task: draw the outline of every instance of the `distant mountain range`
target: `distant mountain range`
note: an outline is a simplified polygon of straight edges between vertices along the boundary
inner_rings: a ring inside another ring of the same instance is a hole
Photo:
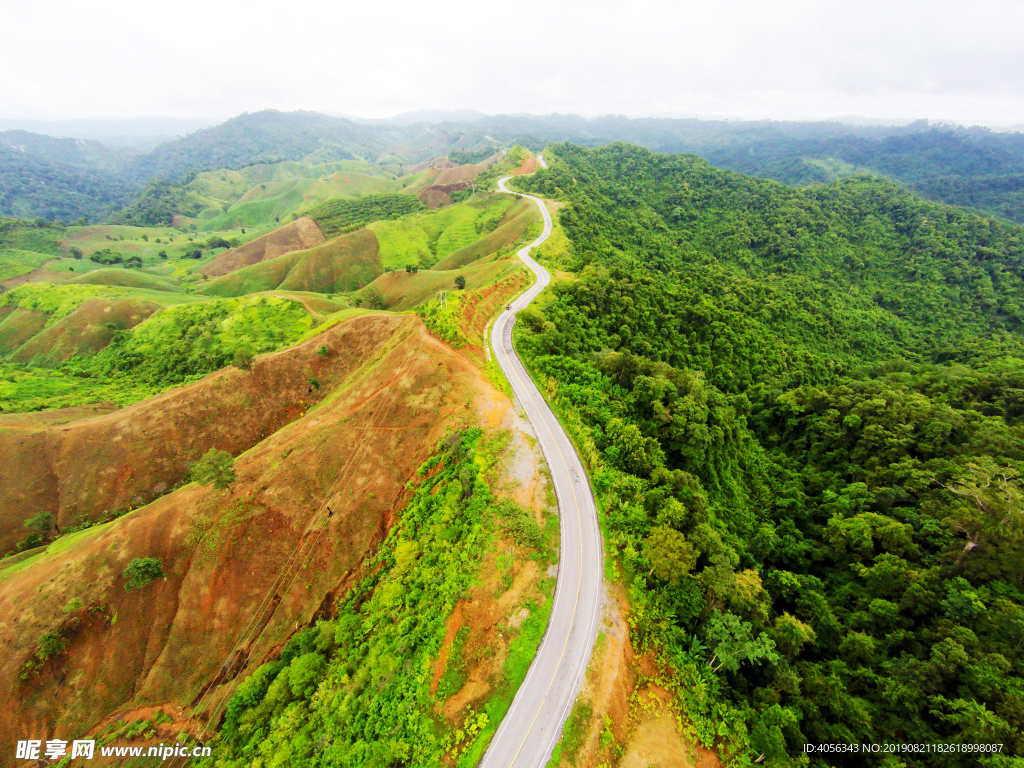
[[[619,141],[637,144],[658,152],[699,154],[717,166],[794,185],[826,183],[853,173],[882,174],[929,198],[990,212],[1014,221],[1024,221],[1024,134],[917,121],[899,125],[882,126],[831,121],[805,122],[606,117],[589,119],[573,115],[489,115],[469,110],[451,111],[425,110],[403,113],[384,120],[361,120],[309,112],[281,112],[271,110],[239,116],[207,128],[199,121],[80,121],[42,125],[49,133],[82,129],[75,138],[56,138],[21,129],[0,131],[0,216],[101,220],[134,198],[151,177],[175,180],[190,172],[289,161],[319,163],[353,159],[385,164],[412,164],[452,152],[519,143],[536,150],[555,140],[593,146]],[[144,149],[114,139],[130,128],[138,132],[176,130],[183,135]]]

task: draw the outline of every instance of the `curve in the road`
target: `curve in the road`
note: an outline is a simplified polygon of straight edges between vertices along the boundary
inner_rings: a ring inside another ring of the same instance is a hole
[[[533,382],[512,346],[512,332],[517,312],[526,306],[550,283],[550,274],[530,256],[530,250],[544,242],[551,233],[552,219],[542,199],[523,194],[538,205],[545,224],[541,236],[518,252],[518,256],[536,276],[536,282],[499,315],[492,328],[491,348],[533,426],[548,463],[558,503],[561,533],[560,561],[554,601],[546,633],[526,677],[481,762],[482,768],[541,768],[546,765],[581,686],[596,635],[601,602],[603,572],[601,539],[595,501],[581,461],[569,438]],[[508,194],[507,177],[499,180],[499,189]],[[539,156],[541,167],[547,166]]]

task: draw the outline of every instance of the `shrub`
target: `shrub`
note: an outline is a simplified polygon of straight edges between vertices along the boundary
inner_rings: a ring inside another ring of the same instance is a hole
[[[35,515],[25,520],[23,524],[23,527],[37,531],[44,534],[50,531],[55,525],[55,518],[53,514],[49,512],[40,512]]]
[[[361,292],[360,299],[360,306],[376,310],[382,310],[386,309],[387,304],[381,291],[375,287],[368,287]]]
[[[228,488],[236,477],[233,468],[233,458],[228,452],[211,447],[208,452],[197,462],[190,465],[190,471],[192,479],[201,485],[208,485],[212,483],[215,489],[222,490]]]
[[[235,350],[232,360],[232,366],[245,370],[251,370],[253,355],[249,349],[242,347]]]
[[[126,580],[125,587],[126,591],[143,587],[156,578],[164,577],[162,562],[160,558],[147,557],[149,558],[134,558],[122,574]]]
[[[544,532],[532,516],[516,503],[510,500],[505,500],[496,505],[495,510],[501,519],[501,526],[503,533],[513,539],[517,544],[539,548],[544,544]]]
[[[98,250],[89,256],[90,260],[96,263],[107,265],[119,264],[123,263],[124,259],[121,255],[109,248]]]

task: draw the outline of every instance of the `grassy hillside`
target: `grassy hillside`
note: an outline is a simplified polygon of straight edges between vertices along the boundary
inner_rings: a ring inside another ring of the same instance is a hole
[[[428,213],[423,213],[391,222],[381,222],[370,226],[379,240],[382,263],[385,268],[402,269],[408,264],[430,267],[449,254],[476,241],[496,228],[504,216],[507,209],[514,201],[508,195],[485,195],[476,199]]]
[[[302,257],[289,272],[279,287],[285,290],[306,291],[325,293],[338,293],[355,291],[371,282],[383,272],[377,239],[373,232],[364,229],[335,239],[304,252]]]
[[[370,230],[361,230],[334,239],[316,247],[291,253],[245,267],[203,284],[201,289],[205,294],[220,296],[237,296],[280,288],[289,290],[337,293],[356,290],[371,282],[383,271],[376,237]]]
[[[517,327],[520,347],[575,433],[607,512],[606,535],[631,591],[635,643],[662,658],[661,678],[705,745],[772,765],[800,765],[808,742],[980,743],[995,738],[1009,755],[1024,755],[1020,648],[1013,627],[1024,617],[1023,525],[1016,508],[1024,457],[1016,384],[1021,381],[1024,236],[1019,228],[917,199],[889,182],[858,177],[803,191],[713,168],[695,157],[658,155],[625,144],[592,151],[559,144],[554,166],[518,183],[568,202],[560,217],[572,247],[558,264],[577,273],[577,280],[557,282],[540,307],[524,311]],[[809,756],[810,765],[882,765],[883,757],[859,754],[854,758]],[[975,758],[958,752],[942,765],[976,765]],[[908,765],[932,765],[930,758],[903,756]]]
[[[458,290],[454,280],[460,275],[466,279],[465,290],[477,290],[522,269],[520,262],[507,259],[494,259],[477,262],[456,270],[443,271],[435,270],[421,270],[416,273],[410,273],[403,270],[382,275],[368,285],[367,290],[379,290],[385,307],[392,311],[407,311],[426,301],[436,300],[438,291],[454,292]]]
[[[8,249],[0,250],[0,280],[4,280],[22,275],[31,271],[54,259],[53,254],[43,254],[32,251]]]
[[[285,254],[322,244],[325,240],[323,233],[314,221],[306,217],[302,217],[238,247],[220,253],[215,259],[197,271],[204,275],[220,276],[247,266],[272,259]]]
[[[178,282],[172,278],[146,273],[136,270],[100,268],[68,281],[73,284],[107,285],[164,291],[178,291]]]
[[[160,305],[154,302],[123,299],[92,298],[85,301],[69,314],[53,322],[15,349],[8,359],[14,363],[20,363],[30,366],[55,367],[77,355],[89,355],[97,353],[108,345],[118,333],[133,328],[160,309]]]
[[[434,265],[433,269],[442,270],[457,269],[486,256],[510,247],[524,237],[531,226],[541,221],[535,205],[527,200],[519,200],[509,207],[497,227],[482,237],[469,244],[451,252]]]

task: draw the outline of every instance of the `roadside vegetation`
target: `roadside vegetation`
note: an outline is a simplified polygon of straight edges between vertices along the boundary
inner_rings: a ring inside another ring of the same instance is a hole
[[[447,664],[432,694],[432,673],[446,637],[448,619],[459,601],[465,599],[478,573],[484,553],[492,549],[496,536],[507,535],[544,568],[556,560],[557,524],[543,528],[512,502],[495,498],[484,477],[504,444],[498,439],[487,443],[478,427],[450,434],[420,469],[410,488],[411,496],[382,545],[361,570],[359,580],[339,602],[335,615],[295,634],[277,658],[259,667],[240,685],[227,706],[211,766],[265,764],[373,766],[401,763],[420,766],[475,765],[523,679],[546,625],[552,584],[549,580],[543,605],[531,605],[531,617],[512,631],[503,670],[486,700],[447,719],[439,713],[446,700],[457,694],[466,682],[468,626],[459,629],[447,651]]]

